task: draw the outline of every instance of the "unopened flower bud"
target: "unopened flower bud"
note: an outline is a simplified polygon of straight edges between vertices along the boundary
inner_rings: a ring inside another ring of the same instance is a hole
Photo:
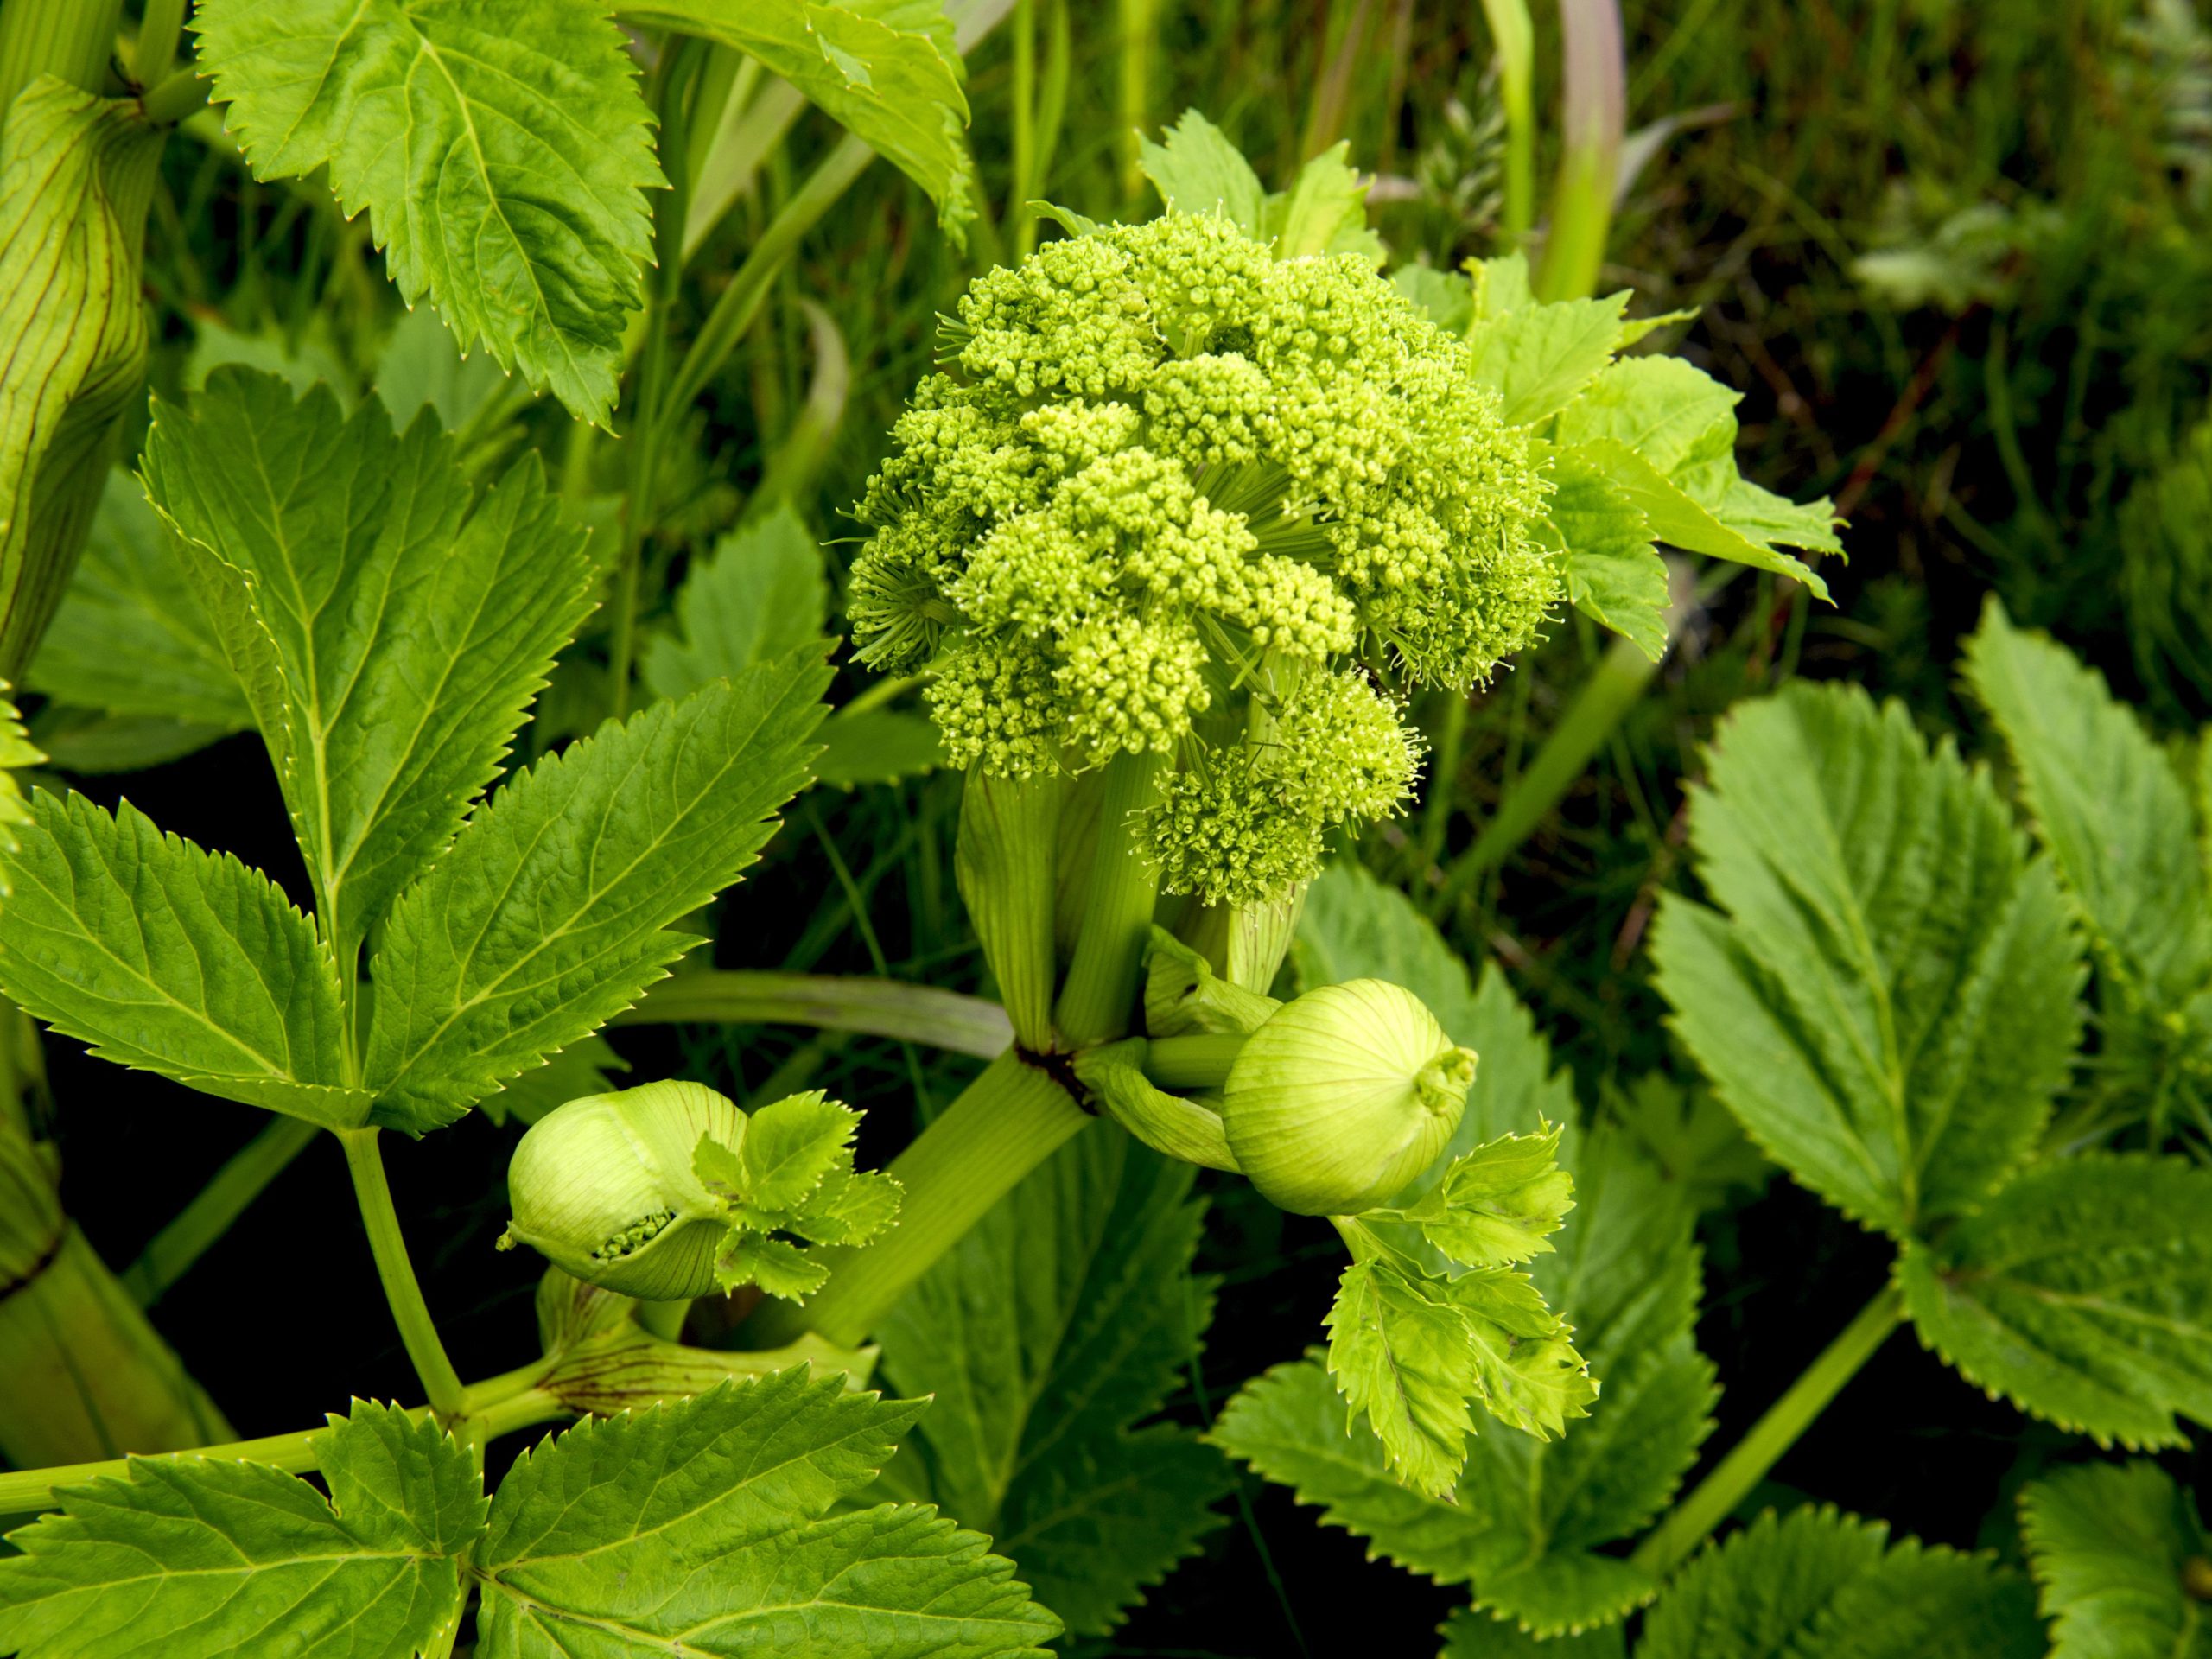
[[[1453,1045],[1427,1007],[1410,992],[1384,981],[1364,979],[1319,988],[1285,1005],[1245,1041],[1226,1078],[1222,1111],[1227,1140],[1236,1162],[1263,1195],[1285,1211],[1315,1215],[1351,1215],[1385,1202],[1421,1173],[1448,1143],[1459,1121],[1477,1063],[1473,1052]]]
[[[530,1128],[512,1155],[508,1177],[512,1219],[499,1247],[524,1243],[577,1278],[639,1300],[675,1300],[706,1295],[715,1290],[715,1254],[728,1230],[721,1204],[693,1172],[694,1154],[702,1135],[734,1145],[745,1133],[742,1113],[725,1097],[696,1083],[662,1080],[623,1091],[581,1098],[559,1107]]]

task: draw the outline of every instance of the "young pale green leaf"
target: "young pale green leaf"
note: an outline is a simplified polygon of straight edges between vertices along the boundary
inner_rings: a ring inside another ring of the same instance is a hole
[[[62,1510],[10,1535],[22,1554],[0,1560],[0,1648],[26,1659],[116,1659],[156,1652],[167,1659],[215,1659],[276,1649],[299,1659],[345,1659],[417,1652],[460,1618],[463,1597],[457,1556],[483,1532],[486,1506],[473,1455],[442,1430],[393,1408],[356,1401],[350,1414],[315,1437],[315,1452],[331,1496],[265,1465],[187,1455],[131,1460],[128,1478],[103,1478],[61,1491]]]
[[[2031,1148],[2070,1068],[2080,1027],[2081,963],[2063,900],[2046,866],[2030,860],[2001,799],[1946,746],[1930,754],[1900,704],[1878,709],[1861,690],[1801,684],[1735,711],[1708,754],[1709,783],[1693,800],[1690,839],[1717,911],[1669,895],[1662,906],[1652,950],[1675,1029],[1745,1130],[1799,1180],[1863,1223],[1900,1236],[1979,1203]]]
[[[921,186],[938,206],[941,225],[957,240],[975,213],[973,167],[964,134],[969,111],[963,89],[964,67],[941,6],[898,0],[623,0],[621,15],[635,22],[688,34],[747,53],[786,81]]]
[[[1938,1649],[1992,1659],[2034,1659],[2044,1651],[2031,1590],[2020,1577],[1988,1560],[1905,1541],[1886,1549],[1887,1527],[1814,1507],[1778,1518],[1770,1511],[1717,1545],[1709,1546],[1681,1572],[1646,1620],[1637,1659],[1917,1659]]]
[[[1189,1198],[1194,1172],[1109,1131],[1079,1135],[1019,1185],[898,1303],[879,1332],[883,1374],[901,1395],[933,1396],[908,1452],[887,1472],[887,1485],[938,1503],[965,1524],[989,1532],[1048,1605],[1078,1634],[1104,1634],[1220,1520],[1211,1510],[1231,1483],[1219,1453],[1173,1423],[1134,1427],[1156,1414],[1182,1374],[1211,1311],[1213,1285],[1190,1274],[1203,1211]]]
[[[1738,429],[1733,410],[1740,396],[1678,358],[1646,356],[1618,360],[1599,372],[1557,416],[1554,440],[1606,474],[1645,515],[1654,537],[1672,545],[1792,576],[1825,600],[1826,584],[1806,564],[1780,549],[1840,554],[1833,513],[1825,498],[1799,506],[1746,481],[1738,471],[1733,454]]]
[[[2034,1168],[2012,1182],[1935,1243],[1909,1243],[1898,1262],[1897,1278],[1921,1339],[1977,1385],[2063,1427],[2133,1447],[2182,1445],[2176,1414],[2212,1425],[2212,1173],[2177,1160],[2094,1154]]]
[[[1554,303],[1530,303],[1485,316],[1468,331],[1474,378],[1501,393],[1505,419],[1515,425],[1531,425],[1560,412],[1591,384],[1620,349],[1624,337],[1623,318],[1630,292],[1624,290],[1603,298],[1577,298]]]
[[[282,722],[270,746],[315,888],[320,921],[346,968],[400,890],[447,848],[470,804],[494,775],[525,709],[588,607],[594,572],[581,530],[566,523],[532,456],[474,501],[451,442],[428,415],[397,435],[373,401],[347,417],[325,389],[299,399],[276,378],[226,368],[182,410],[158,403],[143,463],[149,497],[178,534],[202,550],[200,569],[244,582],[276,667],[274,708],[264,704],[263,728]]]
[[[533,1068],[632,1004],[697,938],[672,926],[737,878],[774,830],[772,814],[803,784],[829,670],[809,650],[750,670],[735,683],[717,683],[680,702],[663,702],[535,766],[479,808],[449,851],[398,900],[372,964],[377,993],[365,1065],[379,1122],[419,1130],[451,1122],[505,1079]]]
[[[1348,163],[1349,141],[1341,141],[1305,162],[1288,191],[1269,196],[1262,209],[1262,239],[1271,242],[1279,258],[1288,259],[1320,256],[1356,255],[1379,267],[1385,251],[1378,236],[1366,225],[1367,186]]]
[[[830,595],[821,548],[788,504],[779,502],[768,512],[721,538],[709,557],[695,563],[676,597],[677,633],[658,635],[648,645],[640,666],[646,688],[657,697],[681,697],[719,677],[729,677],[760,662],[785,654],[825,634]]]
[[[871,1481],[923,1407],[847,1391],[837,1380],[811,1380],[803,1366],[756,1381],[719,1387],[694,1400],[580,1425],[520,1459],[499,1489],[475,1561],[482,1598],[477,1628],[479,1659],[533,1659],[543,1653],[587,1652],[608,1659],[683,1651],[720,1659],[781,1650],[866,1654],[884,1659],[1041,1659],[1059,1627],[982,1537],[914,1504],[830,1511]]]
[[[1967,652],[1967,678],[2004,738],[2036,829],[2085,921],[2103,974],[2125,1001],[2158,1020],[2172,1019],[2212,980],[2212,918],[2187,783],[2131,710],[2113,697],[2101,677],[2046,636],[2015,628],[1993,594]]]
[[[764,1212],[796,1211],[817,1192],[833,1171],[849,1172],[860,1113],[814,1090],[765,1104],[749,1115],[740,1155],[743,1180],[741,1201],[748,1211]]]
[[[149,315],[140,292],[141,240],[163,137],[129,100],[105,100],[49,75],[35,75],[6,112],[8,145],[0,166],[0,329],[10,344],[6,372],[0,376],[0,677],[16,678],[62,597],[69,565],[78,556],[115,457],[117,435],[126,410],[143,395]]]
[[[1465,1459],[1465,1441],[1475,1432],[1469,1401],[1481,1389],[1470,1321],[1441,1292],[1442,1281],[1426,1281],[1383,1262],[1360,1262],[1345,1268],[1328,1317],[1328,1371],[1355,1415],[1363,1415],[1379,1440],[1386,1465],[1405,1484],[1425,1496],[1441,1497],[1452,1491]]]
[[[653,157],[650,121],[621,34],[593,0],[483,0],[463,7],[426,0],[213,0],[194,10],[201,64],[257,178],[302,177],[323,166],[348,217],[365,208],[400,293],[410,306],[427,295],[465,344],[480,340],[501,365],[550,390],[577,416],[604,425],[614,403],[626,315],[642,304],[641,264],[650,253],[651,220],[643,192],[664,182]]]
[[[1700,1282],[1687,1196],[1617,1130],[1586,1135],[1562,1134],[1559,1161],[1573,1175],[1576,1212],[1530,1273],[1605,1383],[1587,1417],[1555,1442],[1497,1432],[1475,1438],[1452,1503],[1410,1493],[1388,1475],[1379,1448],[1365,1436],[1344,1433],[1344,1407],[1317,1363],[1282,1366],[1237,1395],[1217,1423],[1217,1440],[1408,1567],[1472,1587],[1485,1631],[1525,1624],[1550,1634],[1616,1619],[1655,1592],[1651,1580],[1605,1548],[1634,1535],[1669,1500],[1710,1427],[1713,1374],[1690,1339]],[[1461,1126],[1429,1180],[1476,1143],[1503,1135],[1535,1135],[1547,1121],[1572,1121],[1576,1105],[1566,1075],[1552,1073],[1548,1048],[1494,970],[1473,990],[1465,969],[1402,894],[1363,873],[1338,868],[1315,882],[1296,947],[1304,980],[1387,974],[1420,989],[1454,1038],[1482,1056]],[[1410,1253],[1422,1243],[1400,1228],[1376,1225],[1393,1248]]]
[[[1363,1212],[1363,1224],[1390,1223],[1412,1227],[1444,1257],[1463,1268],[1483,1268],[1522,1262],[1554,1249],[1548,1236],[1558,1230],[1573,1205],[1573,1179],[1556,1166],[1560,1131],[1550,1128],[1534,1135],[1504,1136],[1472,1149],[1449,1164],[1440,1179],[1412,1204]]]
[[[82,797],[39,793],[3,868],[10,897],[0,909],[0,988],[26,1009],[113,1063],[158,1072],[207,1093],[283,1112],[334,1128],[359,1125],[366,1116],[370,1096],[345,1084],[342,1011],[335,963],[312,926],[264,875],[161,830],[126,802],[113,817]]]
[[[715,1255],[716,1281],[725,1292],[749,1284],[786,1300],[801,1300],[828,1282],[829,1268],[789,1239],[767,1236],[785,1232],[819,1244],[859,1244],[871,1241],[895,1221],[901,1197],[899,1184],[878,1172],[854,1173],[852,1141],[861,1114],[814,1090],[765,1104],[745,1118],[742,1137],[730,1147],[709,1136],[700,1139],[692,1157],[693,1173],[722,1206],[721,1216],[731,1229]]]
[[[1190,109],[1166,131],[1162,143],[1139,136],[1140,167],[1160,195],[1164,207],[1173,213],[1221,214],[1255,239],[1264,238],[1263,219],[1268,192],[1248,161],[1229,139],[1195,109]]]
[[[1666,564],[1654,546],[1651,524],[1642,507],[1582,450],[1558,451],[1553,469],[1554,493],[1548,505],[1548,519],[1557,537],[1570,599],[1586,616],[1632,640],[1654,662],[1664,654],[1669,640],[1669,584]]]
[[[2044,1612],[2056,1624],[2050,1659],[2212,1659],[2212,1622],[2203,1613],[2207,1578],[2212,1576],[2212,1547],[2190,1495],[2154,1464],[2140,1461],[2120,1465],[2101,1464],[2064,1469],[2029,1485],[2021,1495],[2022,1527]]]
[[[253,719],[221,648],[211,636],[197,599],[160,520],[134,476],[118,468],[109,474],[87,545],[27,677],[32,689],[60,702],[88,709],[193,722],[213,734],[250,728]]]

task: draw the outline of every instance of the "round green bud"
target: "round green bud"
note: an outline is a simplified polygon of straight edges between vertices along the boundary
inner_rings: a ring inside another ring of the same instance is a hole
[[[693,1154],[703,1135],[733,1147],[744,1136],[744,1116],[732,1102],[699,1084],[662,1080],[633,1089],[570,1101],[531,1126],[517,1147],[508,1168],[512,1221],[499,1247],[525,1243],[578,1279],[641,1300],[674,1300],[705,1295],[715,1290],[715,1257],[728,1229],[716,1200],[694,1173]]]
[[[1227,1077],[1221,1110],[1229,1146],[1237,1163],[1264,1197],[1285,1211],[1313,1215],[1352,1215],[1383,1203],[1414,1181],[1440,1154],[1459,1124],[1477,1064],[1474,1052],[1453,1044],[1421,1000],[1395,983],[1366,978],[1314,988],[1281,1007],[1248,1039]]]

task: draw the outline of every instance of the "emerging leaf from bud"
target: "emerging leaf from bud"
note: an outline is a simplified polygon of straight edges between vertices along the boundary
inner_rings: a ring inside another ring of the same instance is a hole
[[[733,1102],[696,1083],[663,1080],[633,1089],[570,1101],[531,1126],[515,1151],[508,1172],[512,1220],[499,1246],[524,1243],[577,1278],[642,1300],[672,1300],[706,1295],[715,1290],[715,1252],[729,1230],[721,1204],[694,1172],[694,1153],[703,1136],[730,1145],[743,1137],[746,1119]]]
[[[1457,1128],[1475,1071],[1475,1053],[1452,1043],[1427,1007],[1408,990],[1369,978],[1319,988],[1286,1005],[1247,1039],[1227,1077],[1222,1113],[1230,1149],[1262,1194],[1285,1211],[1315,1215],[1349,1215],[1382,1203],[1405,1187],[1438,1157]]]

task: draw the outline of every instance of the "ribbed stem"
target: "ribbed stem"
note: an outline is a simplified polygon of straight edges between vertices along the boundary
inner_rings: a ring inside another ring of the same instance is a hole
[[[127,1458],[0,1473],[0,1516],[31,1514],[54,1507],[54,1491],[103,1478],[124,1478],[130,1472]],[[318,1463],[309,1441],[324,1426],[311,1429],[213,1446],[183,1454],[193,1458],[256,1462],[295,1473],[312,1471]]]
[[[339,1132],[378,1274],[404,1346],[434,1410],[447,1419],[458,1418],[464,1411],[464,1390],[427,1308],[402,1235],[378,1150],[378,1130],[372,1128]]]
[[[1073,960],[1055,1011],[1055,1024],[1070,1047],[1084,1047],[1126,1035],[1136,992],[1138,972],[1158,899],[1157,873],[1139,851],[1135,836],[1136,817],[1157,802],[1160,759],[1153,753],[1123,753],[1106,766],[1093,868]]]
[[[1009,1046],[1014,1034],[1004,1008],[987,1000],[935,987],[861,976],[798,975],[753,970],[709,970],[678,975],[658,985],[638,1007],[615,1019],[615,1025],[697,1023],[787,1024],[894,1039],[986,1058],[995,1058]]]
[[[846,1346],[861,1342],[912,1284],[976,1224],[1014,1185],[1092,1120],[1049,1074],[1010,1052],[995,1061],[888,1167],[905,1189],[898,1224],[881,1243],[859,1249],[820,1249],[815,1255],[832,1272],[828,1287],[801,1307],[770,1299],[747,1325],[747,1338],[757,1346],[781,1346],[809,1329]]]
[[[1904,1320],[1903,1299],[1894,1287],[1885,1287],[1867,1305],[1686,1498],[1678,1503],[1636,1549],[1630,1560],[1656,1581],[1662,1581],[1745,1498]]]
[[[955,859],[956,880],[1017,1037],[1026,1046],[1040,1051],[1052,1047],[1057,964],[1054,935],[1060,816],[1065,785],[1058,776],[1012,779],[993,777],[977,766],[965,780]]]
[[[10,0],[0,9],[0,133],[4,133],[7,108],[29,83],[41,73],[50,73],[86,92],[99,92],[114,48],[121,12],[121,0]]]

